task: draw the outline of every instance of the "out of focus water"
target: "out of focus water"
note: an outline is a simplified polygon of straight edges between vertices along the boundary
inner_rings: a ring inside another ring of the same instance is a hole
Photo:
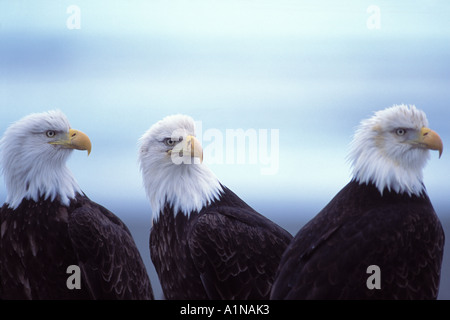
[[[30,113],[59,108],[66,114],[72,126],[88,134],[93,144],[91,157],[76,152],[70,160],[69,165],[84,191],[94,199],[121,198],[125,201],[143,194],[137,160],[137,140],[152,124],[169,114],[185,113],[202,122],[203,132],[211,129],[225,136],[226,130],[278,130],[277,168],[269,175],[261,174],[265,166],[260,156],[251,164],[249,153],[253,150],[248,144],[244,149],[245,162],[226,161],[227,148],[221,148],[223,163],[204,158],[223,183],[247,198],[257,198],[268,189],[273,199],[291,199],[303,194],[321,203],[332,197],[349,179],[349,166],[345,159],[352,134],[360,121],[378,110],[400,103],[413,104],[427,113],[431,128],[438,132],[446,145],[450,139],[450,64],[449,27],[450,3],[439,1],[431,5],[415,1],[377,1],[379,12],[379,28],[370,28],[372,1],[346,1],[345,5],[334,1],[204,1],[74,1],[79,10],[80,29],[67,28],[71,2],[39,1],[0,1],[0,133],[4,132],[10,123]],[[425,171],[425,182],[432,199],[446,201],[450,208],[449,158],[445,150],[440,161],[434,153]],[[206,148],[212,144],[205,135],[198,137]],[[5,196],[4,184],[0,182],[0,200]]]

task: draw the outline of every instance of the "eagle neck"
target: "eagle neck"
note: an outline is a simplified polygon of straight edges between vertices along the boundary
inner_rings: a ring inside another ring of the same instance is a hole
[[[147,178],[144,183],[151,206],[154,220],[158,220],[159,215],[164,214],[171,214],[175,215],[179,212],[187,216],[194,212],[199,212],[206,206],[219,199],[223,191],[222,186],[217,178],[207,166],[203,164],[182,164],[176,165],[172,163],[163,168],[154,166],[150,166],[150,168],[157,168],[157,170],[146,170],[144,173]],[[166,210],[170,208],[173,210]]]

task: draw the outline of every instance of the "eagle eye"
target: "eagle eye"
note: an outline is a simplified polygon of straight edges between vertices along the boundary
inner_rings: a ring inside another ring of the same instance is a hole
[[[183,139],[184,138],[180,136],[178,140],[171,138],[167,138],[163,140],[163,143],[167,146],[171,147],[178,143],[179,141],[180,143]]]
[[[402,128],[397,128],[399,129],[395,129],[397,130],[395,131],[398,136],[402,136],[406,134],[406,129]]]
[[[50,130],[46,131],[46,136],[49,138],[53,138],[56,134],[57,133],[53,130]]]
[[[163,140],[164,144],[171,147],[172,146],[174,146],[177,141],[174,140],[170,138],[167,138]]]

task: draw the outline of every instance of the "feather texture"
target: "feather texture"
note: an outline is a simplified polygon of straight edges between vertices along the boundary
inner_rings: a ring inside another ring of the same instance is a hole
[[[68,207],[62,205],[57,201],[42,198],[35,202],[31,200],[24,200],[14,211],[5,204],[0,210],[1,234],[0,249],[0,299],[153,299],[153,293],[145,267],[128,228],[113,214],[103,207],[89,200],[86,196],[78,194]],[[68,289],[66,282],[69,276],[66,272],[69,265],[78,265],[81,270],[81,289]]]
[[[436,299],[438,293],[444,242],[445,236],[440,222],[427,196],[410,196],[393,192],[384,192],[382,196],[373,184],[367,185],[352,181],[336,195],[334,199],[313,219],[300,230],[283,255],[271,295],[271,299]],[[369,289],[366,284],[368,277],[367,268],[371,265],[380,266],[381,278],[381,289]]]
[[[226,187],[222,186],[224,192],[218,200],[205,207],[199,212],[191,213],[188,217],[180,212],[174,216],[171,207],[167,207],[165,211],[153,225],[150,242],[151,257],[159,276],[165,296],[169,299],[268,299],[278,264],[282,254],[292,238],[289,233],[268,219],[256,212]]]

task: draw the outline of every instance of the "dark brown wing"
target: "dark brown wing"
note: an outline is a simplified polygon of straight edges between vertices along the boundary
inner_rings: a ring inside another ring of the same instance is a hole
[[[353,186],[345,191],[346,195],[340,194],[320,213],[300,230],[283,256],[272,291],[271,298],[276,299],[436,299],[438,291],[444,240],[444,236],[441,225],[427,197],[422,198],[405,196],[404,200],[399,196],[385,194],[383,198],[373,199]],[[373,264],[380,268],[381,289],[368,289],[367,280],[373,274],[366,269]]]
[[[172,209],[167,207],[165,213],[160,215],[159,219],[154,221],[150,235],[150,250],[151,258],[157,272],[165,298],[169,300],[182,300],[186,299],[193,300],[203,300],[209,299],[199,278],[198,272],[192,261],[188,244],[187,235],[191,221],[196,219],[199,213],[191,213],[189,217],[181,213],[174,215]]]
[[[59,203],[41,199],[37,202],[30,200],[23,200],[20,206],[15,210],[8,208],[8,204],[4,204],[0,211],[0,299],[89,299],[89,295],[83,290],[69,290],[66,285],[66,281],[69,275],[65,272],[68,266],[77,264],[77,260],[72,249],[72,245],[67,234],[67,224],[70,208],[62,206]]]
[[[93,202],[89,202],[74,210],[69,220],[68,226],[70,238],[79,261],[79,266],[82,272],[82,283],[89,287],[92,297],[96,299],[153,299],[153,293],[146,269],[132,236],[127,227],[112,213],[103,207]]]
[[[192,259],[199,273],[204,287],[210,299],[268,299],[278,264],[284,251],[291,239],[290,235],[275,224],[255,213],[252,209],[228,207],[209,209],[205,214],[200,215],[188,235],[188,241]]]

